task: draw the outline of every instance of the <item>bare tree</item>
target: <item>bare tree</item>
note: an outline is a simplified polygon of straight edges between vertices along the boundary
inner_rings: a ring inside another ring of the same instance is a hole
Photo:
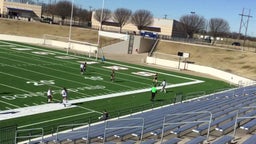
[[[79,23],[80,26],[82,22],[86,22],[88,17],[89,12],[88,11],[88,10],[80,8],[75,7],[74,10],[74,19],[76,19]]]
[[[181,17],[180,18],[180,22],[182,23],[181,28],[184,32],[186,32],[189,38],[192,38],[194,33],[195,33],[205,30],[206,20],[205,18],[196,14],[188,14],[190,15],[185,15]]]
[[[63,23],[66,18],[71,16],[72,3],[69,1],[60,1],[57,3],[56,4],[54,13],[59,16],[60,16],[62,20],[62,25]]]
[[[145,27],[149,26],[153,24],[153,15],[150,11],[146,10],[138,10],[135,12],[134,13],[131,18],[131,23],[135,25],[136,27],[137,25],[137,29],[140,31]]]
[[[102,29],[102,22],[103,22],[111,18],[111,11],[108,9],[102,9],[104,10],[101,9],[97,9],[94,14],[94,18],[99,22],[101,26],[100,29]]]
[[[128,9],[123,8],[119,8],[115,10],[113,14],[113,21],[118,23],[119,27],[120,27],[120,31],[118,32],[121,32],[123,26],[128,23],[129,20],[132,14],[132,11]]]
[[[214,44],[216,39],[216,37],[220,36],[224,36],[222,35],[229,33],[230,29],[229,23],[225,20],[221,18],[211,18],[209,21],[209,33],[214,39],[212,44]]]

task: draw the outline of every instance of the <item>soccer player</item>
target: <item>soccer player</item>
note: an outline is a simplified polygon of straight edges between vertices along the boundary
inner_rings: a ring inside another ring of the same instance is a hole
[[[107,120],[109,117],[109,115],[107,111],[105,110],[107,109],[105,109],[102,114],[102,116],[101,116],[97,119],[103,120]]]
[[[157,84],[158,80],[158,73],[155,73],[154,77],[153,78],[153,84]]]
[[[48,103],[52,102],[52,98],[53,96],[51,88],[49,88],[47,92]]]
[[[167,84],[166,81],[167,80],[163,80],[161,84],[160,84],[162,87],[161,92],[167,93],[166,92],[166,88],[165,88]]]
[[[82,62],[80,65],[80,71],[82,75],[84,72],[84,64]]]
[[[62,102],[64,105],[65,107],[67,103],[68,90],[67,92],[67,90],[64,86],[63,89],[61,92],[62,98]]]
[[[113,83],[115,79],[115,70],[113,68],[110,76],[110,79]]]
[[[156,93],[157,93],[157,90],[156,85],[153,85],[152,89],[151,87],[151,101],[154,101]]]
[[[87,61],[86,63],[85,61],[83,69],[84,71],[85,73],[86,71],[87,65]]]

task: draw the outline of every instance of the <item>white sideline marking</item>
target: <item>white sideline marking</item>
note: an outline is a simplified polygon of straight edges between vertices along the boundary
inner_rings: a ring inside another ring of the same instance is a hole
[[[142,89],[136,90],[128,91],[117,93],[115,93],[103,95],[93,97],[81,98],[83,99],[70,100],[69,102],[72,104],[80,103],[90,101],[96,100],[109,98],[122,96],[126,95],[135,94],[146,92],[150,92],[151,88],[144,88],[146,89]],[[188,85],[196,84],[204,82],[204,81],[199,80],[195,80],[195,81],[183,83],[175,84],[171,85],[167,85],[166,88],[170,88],[183,86]],[[162,87],[160,86],[156,88],[158,89],[159,91]]]
[[[2,111],[1,112],[6,114],[1,114],[0,112],[0,121],[3,120],[20,117],[25,116],[42,113],[54,111],[59,110],[63,110],[63,109],[76,107],[78,106],[72,105],[69,107],[64,107],[63,104],[55,103],[49,103],[51,104],[47,104],[41,105],[28,107],[15,109]],[[73,104],[90,101],[101,99],[109,98],[127,95],[140,93],[145,92],[147,92],[151,90],[151,88],[146,88],[144,89],[136,90],[118,93],[116,93],[104,95],[93,97],[78,99],[69,101],[69,104]],[[166,88],[180,87],[181,86],[196,84],[204,82],[204,81],[197,80],[195,81],[177,84],[169,85]],[[96,111],[82,107],[79,107],[89,110],[91,110],[91,112],[94,112],[101,113]],[[162,88],[160,85],[159,87],[157,87],[158,90]]]
[[[72,108],[76,106],[64,107],[64,105],[63,104],[57,103],[51,103],[49,104],[45,104],[36,106],[32,106],[20,108],[8,110],[1,111],[0,116],[0,121],[2,120],[6,120],[8,119],[20,117],[36,114],[48,112],[59,110],[67,109],[68,108]]]
[[[15,109],[11,110],[1,111],[2,112],[10,112],[10,114],[0,114],[0,120],[14,118],[24,116],[41,113],[59,110],[67,108],[71,108],[69,107],[65,107],[61,104],[55,104],[57,103],[53,104],[47,104],[43,105],[35,106],[24,108]],[[121,96],[132,94],[135,94],[145,92],[149,92],[151,88],[144,88],[146,89],[142,89],[136,90],[123,92],[119,93],[107,94],[94,97],[85,98],[73,100],[68,101],[72,104],[84,102],[101,99],[106,98],[116,97]],[[169,85],[165,88],[169,88],[183,86],[187,85],[196,84],[204,82],[205,81],[197,80],[192,78],[176,75],[160,72],[158,72],[158,73],[170,76],[186,79],[191,80],[195,80],[191,82],[182,83],[178,84]],[[130,66],[114,63],[106,61],[106,63],[113,64],[126,67],[144,71],[155,72],[155,71],[142,68],[141,68]],[[30,46],[26,46],[22,45],[9,43],[7,42],[2,42],[4,43],[11,44],[15,46],[21,46],[29,48],[40,49],[35,47]],[[45,51],[49,51],[53,52],[50,50],[41,49],[40,50]],[[59,53],[63,54],[64,53],[54,51],[55,53]],[[157,89],[161,89],[161,87],[157,87]],[[11,112],[17,112],[12,114],[11,113]],[[86,58],[86,59],[90,59],[91,60],[90,58]],[[75,56],[73,57],[77,57],[79,56]]]

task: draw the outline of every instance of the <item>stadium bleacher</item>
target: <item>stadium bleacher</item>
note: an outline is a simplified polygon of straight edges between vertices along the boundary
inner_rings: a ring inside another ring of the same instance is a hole
[[[256,95],[253,93],[256,91],[256,87],[252,87],[250,86],[210,95],[206,97],[196,99],[185,102],[167,106],[127,116],[125,119],[129,119],[139,118],[144,120],[143,127],[143,133],[138,129],[119,129],[111,130],[104,137],[109,138],[115,136],[123,143],[133,142],[128,138],[134,138],[135,135],[139,141],[142,134],[143,137],[142,143],[147,144],[155,143],[161,136],[164,140],[162,141],[166,144],[169,141],[175,143],[182,141],[181,135],[184,136],[190,133],[195,133],[200,135],[193,138],[186,142],[187,144],[194,143],[201,143],[207,139],[206,134],[207,131],[210,127],[210,131],[222,132],[219,136],[215,137],[213,143],[230,143],[234,138],[234,136],[226,135],[226,129],[233,130],[236,120],[237,112],[244,116],[252,116],[256,114],[256,110],[252,108],[240,109],[244,107],[249,107],[255,104],[256,100]],[[94,125],[90,125],[90,129],[88,137],[91,143],[96,142],[103,142],[105,126],[108,121],[103,122]],[[121,119],[120,117],[115,124],[115,118],[110,128],[113,127],[131,126],[131,121],[117,122]],[[209,114],[197,113],[194,115],[174,115],[179,113],[183,114],[197,112],[201,112],[206,111],[212,113],[212,120],[209,125],[205,120],[209,118]],[[255,126],[255,120],[239,125],[243,129],[247,130]],[[79,133],[67,136],[69,139],[73,140],[85,137]],[[45,137],[43,141],[52,141],[56,138],[53,136],[51,137]],[[151,136],[157,136],[157,139],[153,139],[143,140]],[[132,125],[141,125],[140,122],[134,122]],[[253,136],[246,141],[254,140],[256,136]],[[236,121],[240,124],[244,119],[239,119]],[[171,134],[174,138],[170,139],[167,137]],[[198,123],[185,123],[188,122],[193,122],[198,120]],[[105,143],[111,143],[111,141],[105,141]]]

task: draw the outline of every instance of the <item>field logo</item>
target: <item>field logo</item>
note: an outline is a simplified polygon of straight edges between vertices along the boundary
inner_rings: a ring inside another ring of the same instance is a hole
[[[147,77],[151,76],[154,76],[155,74],[156,73],[146,72],[132,72],[132,74],[143,76]]]
[[[51,52],[32,52],[32,53],[40,55],[55,55],[55,53]]]
[[[54,80],[41,80],[39,81],[28,81],[25,83],[30,84],[34,84],[32,85],[37,86],[50,85],[54,85],[55,84]]]
[[[91,64],[97,64],[99,62],[91,61],[76,61],[79,63],[85,63],[85,62],[90,65]]]
[[[37,97],[44,97],[46,96],[46,92],[29,92],[31,93],[22,94],[8,95],[0,96],[2,98],[8,100],[24,99],[28,98]],[[68,88],[68,91],[71,92],[87,91],[88,90],[96,90],[105,89],[106,87],[102,85],[96,85],[92,86],[79,87],[75,88]],[[52,90],[54,96],[55,95],[59,95],[61,93],[61,89],[54,89],[56,90]]]
[[[83,78],[96,81],[100,80],[103,80],[103,78],[99,76],[93,76],[89,77],[85,77]]]
[[[77,58],[69,56],[56,56],[56,58],[63,59],[68,59],[66,60],[71,59],[77,59]]]
[[[120,70],[128,70],[128,68],[117,66],[102,66],[109,69]]]

